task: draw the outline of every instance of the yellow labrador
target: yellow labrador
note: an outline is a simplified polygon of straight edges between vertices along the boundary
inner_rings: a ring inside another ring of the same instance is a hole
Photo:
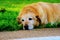
[[[23,24],[23,29],[30,30],[34,28],[34,26],[38,26],[40,24],[46,24],[50,22],[52,24],[54,24],[56,22],[60,22],[60,3],[50,3],[41,2],[37,3],[31,4],[23,8],[21,12],[19,13],[18,18],[18,22],[22,24]]]

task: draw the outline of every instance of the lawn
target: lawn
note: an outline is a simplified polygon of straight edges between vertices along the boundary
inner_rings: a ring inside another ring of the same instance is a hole
[[[18,23],[17,23],[16,18],[19,13],[25,5],[31,4],[31,3],[36,3],[36,2],[50,2],[50,3],[60,3],[60,0],[0,0],[0,11],[2,8],[6,10],[5,12],[0,12],[0,31],[15,31],[15,30],[21,30],[22,29],[22,25],[19,26]],[[47,28],[51,28],[52,26],[50,24],[47,24],[45,25]],[[54,23],[53,28],[56,28],[57,27]],[[57,25],[60,26],[60,25]],[[60,24],[60,23],[59,24]]]

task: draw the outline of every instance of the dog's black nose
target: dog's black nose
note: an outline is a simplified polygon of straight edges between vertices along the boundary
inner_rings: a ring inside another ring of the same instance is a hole
[[[24,26],[25,30],[29,30],[28,27],[28,25],[26,25]]]

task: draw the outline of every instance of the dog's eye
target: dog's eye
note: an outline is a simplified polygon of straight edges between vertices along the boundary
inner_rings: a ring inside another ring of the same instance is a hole
[[[24,21],[24,19],[21,20]]]
[[[29,18],[29,20],[32,20],[32,18]]]

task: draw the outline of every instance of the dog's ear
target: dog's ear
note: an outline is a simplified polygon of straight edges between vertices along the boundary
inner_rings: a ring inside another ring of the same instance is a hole
[[[21,24],[20,17],[17,17],[17,20],[18,24]]]
[[[39,16],[36,16],[38,22],[41,24],[41,18],[40,20]]]

